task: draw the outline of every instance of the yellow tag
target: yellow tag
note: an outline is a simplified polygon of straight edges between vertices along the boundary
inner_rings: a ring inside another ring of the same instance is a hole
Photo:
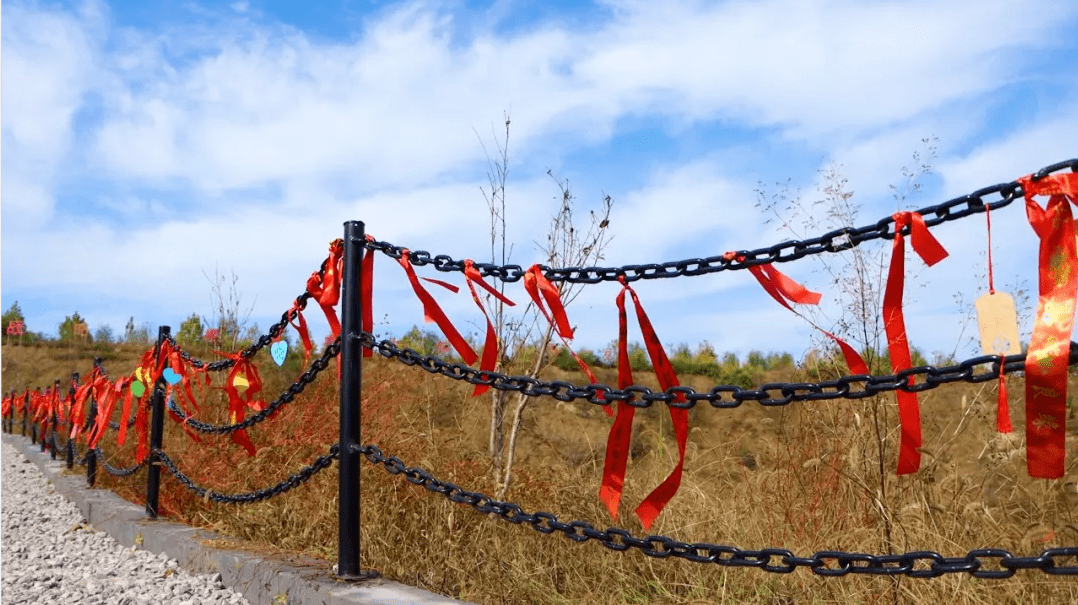
[[[249,383],[245,376],[240,374],[235,377],[233,381],[233,385],[238,391],[243,392],[249,388]]]
[[[141,366],[136,368],[134,375],[137,380],[141,382],[146,383],[150,382],[148,372],[146,371]]]
[[[1014,300],[1008,293],[998,292],[992,293],[987,293],[978,298],[975,303],[980,331],[982,350],[983,355],[1012,355],[1022,353],[1017,321],[1017,315]]]

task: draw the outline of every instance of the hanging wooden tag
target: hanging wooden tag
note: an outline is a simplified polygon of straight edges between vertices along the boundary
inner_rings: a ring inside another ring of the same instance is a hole
[[[980,331],[982,354],[987,355],[1012,355],[1021,353],[1021,344],[1018,329],[1016,307],[1013,299],[1008,293],[998,292],[987,293],[978,298],[975,303]]]

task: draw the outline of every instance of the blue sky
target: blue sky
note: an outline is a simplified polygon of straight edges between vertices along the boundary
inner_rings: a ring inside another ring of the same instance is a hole
[[[504,112],[511,113],[509,231],[518,265],[542,260],[533,242],[543,238],[559,192],[546,170],[570,181],[582,216],[608,193],[615,201],[604,265],[667,261],[766,246],[791,237],[756,206],[758,188],[788,181],[821,221],[821,169],[839,165],[865,225],[900,209],[923,207],[1078,156],[1078,40],[1078,3],[1028,1],[1019,12],[1008,1],[882,2],[767,0],[758,2],[237,2],[3,2],[2,12],[2,308],[18,300],[31,330],[53,333],[72,311],[119,332],[127,321],[177,327],[191,312],[212,316],[209,272],[235,273],[252,321],[265,328],[286,309],[347,219],[363,220],[378,239],[461,258],[488,259],[484,144],[491,149]],[[710,341],[719,351],[780,350],[801,355],[819,340],[804,322],[769,300],[746,271],[642,284],[637,288],[664,343]],[[974,354],[967,312],[984,288],[984,223],[976,217],[934,231],[952,256],[930,270],[911,258],[906,320],[912,344],[922,350]],[[997,287],[1035,290],[1036,241],[1017,203],[993,216]],[[587,287],[570,309],[579,347],[602,348],[616,336],[615,285]],[[400,334],[423,319],[401,269],[380,257],[376,277],[376,316],[389,320],[380,330]],[[829,328],[843,315],[844,301],[826,269],[843,269],[841,257],[785,263],[780,269],[825,295],[817,320]],[[920,179],[921,189],[900,203],[892,193],[926,138],[935,141],[931,173]],[[479,332],[482,319],[465,293],[437,295],[463,331]],[[308,315],[319,335],[328,331],[317,311]],[[516,285],[509,295],[523,303],[524,291]]]

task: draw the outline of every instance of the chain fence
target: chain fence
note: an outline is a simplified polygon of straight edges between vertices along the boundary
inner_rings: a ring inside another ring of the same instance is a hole
[[[322,354],[312,362],[311,367],[306,371],[291,385],[264,409],[240,422],[222,425],[201,422],[188,415],[171,399],[168,404],[169,410],[179,418],[182,423],[198,432],[210,434],[226,434],[251,427],[271,417],[282,407],[304,391],[307,386],[315,381],[320,373],[329,365],[329,361],[340,354],[340,337],[327,345]]]
[[[308,481],[315,475],[329,466],[339,457],[339,446],[335,444],[330,447],[329,453],[318,457],[311,463],[277,484],[269,487],[249,492],[234,494],[222,494],[197,485],[183,473],[163,450],[158,449],[152,450],[152,457],[155,461],[159,461],[183,486],[200,497],[218,503],[247,504],[261,501],[284,493]]]
[[[892,391],[920,392],[955,382],[978,383],[997,380],[1000,373],[1000,356],[979,356],[948,366],[917,366],[888,376],[853,375],[820,382],[766,383],[756,389],[748,389],[733,385],[716,385],[704,393],[684,384],[658,392],[642,385],[619,389],[603,384],[578,385],[562,381],[545,381],[525,376],[506,375],[495,371],[485,371],[398,346],[388,339],[378,340],[371,334],[364,332],[358,337],[362,345],[388,359],[395,359],[406,365],[420,368],[430,373],[477,385],[485,385],[499,390],[520,393],[530,397],[550,397],[563,402],[582,400],[598,405],[625,402],[635,407],[645,408],[659,402],[673,408],[688,409],[705,402],[716,408],[736,408],[746,402],[755,402],[765,407],[782,406],[795,402],[843,399],[860,399]],[[1026,354],[1004,356],[1002,373],[1024,372]],[[1070,342],[1069,366],[1078,365],[1078,343]],[[977,373],[976,369],[986,366],[987,370]]]
[[[593,541],[616,552],[636,551],[653,558],[672,558],[727,567],[746,567],[783,575],[804,567],[820,577],[853,574],[929,578],[958,573],[985,579],[1011,578],[1020,569],[1039,570],[1049,575],[1078,575],[1078,547],[1047,548],[1035,556],[1017,556],[1005,549],[980,548],[952,558],[930,550],[885,555],[825,549],[804,557],[782,548],[747,549],[703,542],[685,542],[663,535],[637,536],[621,528],[599,529],[581,519],[565,522],[545,511],[527,512],[520,505],[466,489],[384,454],[376,444],[347,447],[345,454],[360,455],[372,465],[485,516],[532,529],[544,535],[559,534],[575,543]],[[486,371],[415,351],[361,330],[344,336],[385,358],[447,378],[532,397],[548,397],[562,402],[584,401],[601,406],[623,401],[637,408],[661,404],[684,410],[704,403],[719,409],[735,408],[752,401],[766,407],[841,399],[860,399],[888,392],[921,392],[954,383],[980,383],[1025,370],[1026,355],[977,356],[952,365],[912,367],[889,375],[855,375],[813,382],[772,382],[753,389],[721,384],[704,391],[682,385],[659,391],[642,386],[616,388],[603,384],[582,385]],[[887,217],[867,226],[839,229],[811,239],[787,241],[768,247],[669,262],[611,267],[538,267],[550,282],[589,284],[706,275],[848,250],[868,241],[895,237],[895,218]],[[79,464],[98,462],[112,476],[129,477],[148,465],[164,467],[184,488],[205,500],[225,504],[247,504],[267,500],[300,486],[342,458],[340,443],[275,485],[247,492],[226,494],[196,484],[157,443],[142,461],[128,467],[114,467],[97,447],[87,449]],[[260,424],[305,391],[342,351],[341,336],[327,345],[311,365],[266,408],[240,422],[219,425],[196,420],[170,400],[166,407],[184,426],[201,433],[228,434]],[[918,210],[928,227],[1007,206],[1025,195],[1020,182],[1013,181],[985,188],[947,202]],[[314,297],[309,287],[267,332],[237,354],[239,359],[249,359],[276,340]],[[408,255],[413,266],[432,266],[439,272],[465,272],[466,261],[415,250]],[[166,329],[164,340],[190,366],[210,373],[234,368],[237,358],[206,362],[184,351]],[[521,265],[473,264],[482,276],[517,282],[527,273]],[[372,239],[360,243],[367,250],[400,259],[405,248]],[[1077,159],[1051,165],[1035,173],[1036,180],[1063,169],[1078,172]],[[107,423],[114,430],[135,425],[138,409],[131,418]],[[1068,366],[1078,365],[1078,343],[1070,342]],[[60,445],[54,418],[49,445],[57,452]],[[328,258],[315,275],[321,278],[329,274]],[[69,438],[64,447],[78,451],[74,440]],[[13,431],[13,413],[4,426]]]
[[[801,240],[789,240],[767,247],[714,256],[659,263],[631,265],[616,267],[553,267],[538,265],[548,281],[585,284],[669,278],[705,275],[725,271],[740,270],[771,263],[784,263],[823,253],[835,253],[851,249],[867,241],[894,238],[895,219],[888,215],[873,224],[834,230],[818,237]],[[925,207],[915,211],[923,216],[927,228],[977,214],[1004,208],[1024,196],[1023,187],[1017,180],[987,187],[937,205]],[[443,254],[434,255],[424,250],[409,250],[409,261],[416,266],[431,266],[439,272],[465,272],[465,262]],[[521,280],[527,270],[514,264],[501,265],[475,262],[474,266],[483,277],[492,277],[509,283]],[[406,247],[376,240],[363,243],[367,249],[380,252],[398,261]],[[1078,158],[1051,164],[1036,172],[1033,178],[1039,180],[1053,173],[1068,170],[1078,173]],[[910,235],[908,226],[903,229],[903,234]]]
[[[526,525],[543,534],[559,533],[573,542],[596,541],[607,549],[623,552],[633,549],[653,558],[679,558],[698,563],[711,563],[729,567],[754,567],[770,573],[787,574],[803,566],[820,576],[841,576],[849,573],[892,576],[903,575],[918,578],[929,578],[951,573],[967,573],[978,578],[1002,579],[1012,577],[1018,569],[1038,569],[1051,575],[1078,575],[1078,547],[1045,549],[1038,557],[1018,557],[1003,549],[978,549],[969,551],[965,556],[948,558],[934,551],[917,551],[900,554],[877,555],[833,550],[819,551],[808,557],[799,557],[784,549],[743,550],[732,546],[703,543],[686,543],[660,534],[638,537],[621,528],[597,529],[585,521],[560,522],[556,515],[541,511],[528,513],[515,503],[502,502],[484,494],[466,490],[450,482],[437,479],[423,469],[407,466],[396,456],[385,456],[375,444],[360,447],[361,454],[371,463],[394,475],[400,475],[409,482],[444,496],[450,501],[468,506],[480,514],[518,525]],[[995,568],[987,562],[995,560]]]

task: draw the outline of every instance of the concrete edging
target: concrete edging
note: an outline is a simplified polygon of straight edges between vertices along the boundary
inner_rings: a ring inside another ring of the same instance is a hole
[[[187,570],[195,574],[220,573],[224,584],[242,593],[251,603],[281,605],[347,605],[460,604],[460,601],[380,578],[350,584],[336,579],[325,561],[308,557],[255,555],[249,552],[216,548],[204,545],[204,541],[226,538],[211,531],[165,520],[152,520],[147,517],[144,508],[125,500],[108,490],[87,488],[85,476],[64,473],[66,465],[60,458],[54,461],[27,437],[4,433],[3,438],[39,467],[59,493],[78,507],[90,525],[105,532],[122,545],[129,547],[139,542],[141,548],[157,554],[164,552]]]

